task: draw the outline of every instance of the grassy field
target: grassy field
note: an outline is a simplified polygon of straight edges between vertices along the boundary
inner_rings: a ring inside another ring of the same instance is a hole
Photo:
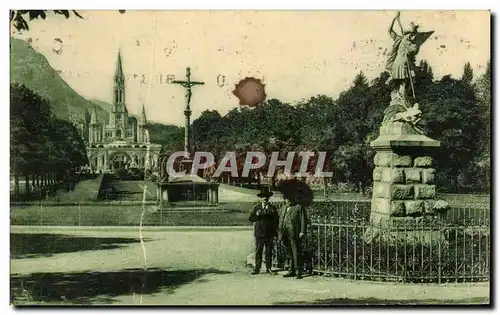
[[[142,211],[141,205],[94,205],[72,206],[33,206],[19,206],[11,207],[10,217],[11,219],[11,225],[35,225],[76,226],[124,226],[139,225]],[[217,209],[205,208],[202,210],[165,210],[161,212],[152,212],[157,208],[153,205],[148,205],[144,213],[143,222],[144,225],[189,226],[206,226],[251,225],[248,219],[248,211],[253,207],[251,203],[230,203],[219,206]]]
[[[60,226],[136,226],[141,222],[142,204],[114,204],[94,203],[81,205],[76,204],[70,205],[11,205],[10,212],[11,225]],[[248,214],[254,202],[228,202],[214,206],[180,203],[159,212],[155,204],[146,204],[143,219],[143,225],[152,226],[249,226]],[[370,201],[335,201],[323,202],[314,203],[309,212],[317,215],[332,217],[345,220],[354,217],[364,220],[369,220],[370,210]],[[487,224],[490,219],[490,206],[481,204],[476,207],[454,206],[447,212],[445,218],[447,222],[467,223],[473,220]]]

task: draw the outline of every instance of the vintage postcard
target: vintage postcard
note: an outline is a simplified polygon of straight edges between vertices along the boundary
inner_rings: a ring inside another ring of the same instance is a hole
[[[314,305],[489,305],[491,265],[491,68],[490,11],[302,11],[10,10],[10,303],[16,306],[149,305],[247,306]]]

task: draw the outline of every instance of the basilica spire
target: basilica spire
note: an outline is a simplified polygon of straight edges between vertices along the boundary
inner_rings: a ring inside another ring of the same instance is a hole
[[[97,116],[96,105],[94,104],[92,108],[92,112],[90,122],[92,124],[97,124]]]
[[[113,103],[115,112],[124,112],[125,102],[125,80],[122,63],[121,52],[119,49],[114,80],[114,84]]]
[[[147,121],[145,109],[144,103],[142,106],[142,110],[139,123],[142,125],[146,125],[147,123]]]
[[[124,81],[124,76],[122,64],[121,52],[119,49],[118,54],[118,56],[116,68],[115,73],[115,83],[123,83]]]

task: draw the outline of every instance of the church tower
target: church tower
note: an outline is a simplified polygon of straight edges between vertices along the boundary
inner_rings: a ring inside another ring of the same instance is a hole
[[[95,104],[92,109],[92,112],[90,120],[89,137],[89,144],[91,144],[99,141],[99,125],[97,121],[97,114]]]
[[[144,105],[143,103],[141,115],[138,123],[137,138],[137,142],[139,142],[141,143],[146,141],[145,130],[146,124],[147,126],[147,121],[145,109]]]
[[[115,74],[114,78],[113,95],[113,106],[110,117],[110,126],[112,127],[113,133],[112,137],[119,140],[124,138],[127,125],[127,119],[128,113],[125,104],[125,79],[122,64],[121,52],[119,50]]]
[[[91,116],[87,109],[85,109],[83,116],[82,131],[81,131],[84,139],[87,143],[89,140],[89,136],[90,126]]]

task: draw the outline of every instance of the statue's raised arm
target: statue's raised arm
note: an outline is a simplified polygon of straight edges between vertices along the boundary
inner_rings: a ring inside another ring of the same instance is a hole
[[[410,30],[404,30],[400,22],[400,15],[398,11],[398,15],[393,20],[390,26],[389,31],[391,37],[394,41],[390,53],[389,51],[386,69],[390,75],[390,79],[388,80],[395,82],[395,88],[400,90],[404,93],[407,85],[413,85],[414,69],[415,58],[418,53],[420,47],[430,36],[435,31],[425,32],[418,32],[419,26],[413,23],[410,23]],[[394,25],[397,21],[401,30],[401,36],[394,31]],[[414,91],[411,92],[415,95]]]
[[[389,28],[389,33],[392,39],[395,40],[396,40],[403,34],[403,29],[400,22],[400,12],[398,12],[396,17],[393,20]],[[394,30],[394,26],[396,22],[397,20],[400,28],[401,34],[401,35],[397,34]]]

